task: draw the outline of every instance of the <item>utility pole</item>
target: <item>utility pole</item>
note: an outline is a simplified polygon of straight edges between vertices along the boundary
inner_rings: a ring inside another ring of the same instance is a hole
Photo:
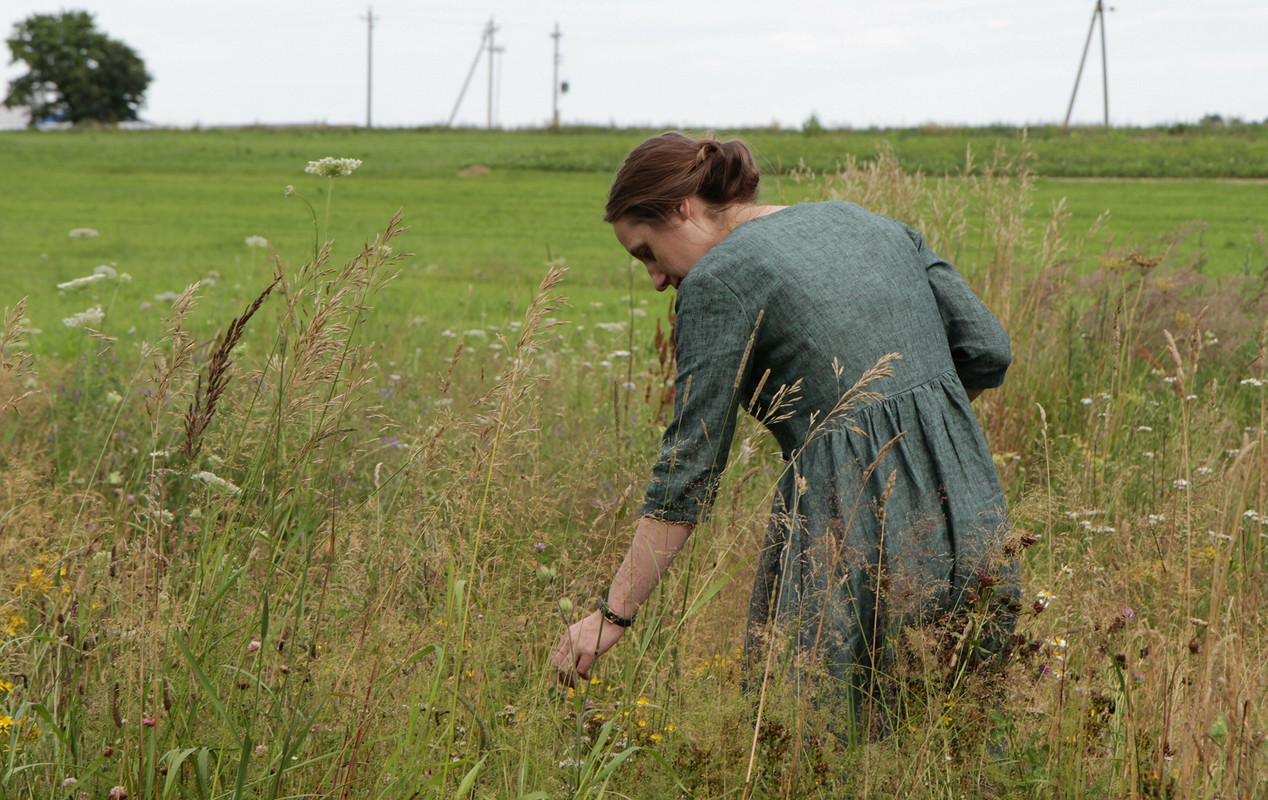
[[[373,29],[374,23],[377,19],[373,13],[372,6],[368,6],[368,11],[366,16],[362,18],[367,22],[367,86],[366,109],[366,129],[372,128],[372,51]]]
[[[482,35],[478,48],[459,95],[447,123],[447,127],[452,127],[455,118],[458,110],[467,90],[484,51],[486,39],[490,36],[489,29],[487,26]]]
[[[1062,128],[1068,127],[1079,84],[1096,25],[1099,18],[1101,29],[1101,44],[1103,75],[1103,93],[1104,125],[1109,128],[1107,62],[1105,32],[1105,25],[1103,0],[1097,0],[1093,13],[1092,18],[1071,97]]]
[[[488,56],[489,74],[488,97],[487,128],[493,129],[493,105],[495,74],[494,58],[497,52],[501,52],[503,48],[494,47],[494,34],[498,29],[495,25],[492,16],[486,28],[488,47]]]
[[[552,112],[552,127],[556,129],[560,126],[560,122],[558,104],[560,85],[559,78],[559,66],[561,62],[561,58],[559,50],[561,35],[558,22],[556,23],[554,32],[550,35],[554,42],[554,59]]]

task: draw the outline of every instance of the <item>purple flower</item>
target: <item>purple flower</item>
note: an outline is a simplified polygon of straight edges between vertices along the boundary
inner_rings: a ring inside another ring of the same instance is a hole
[[[540,553],[545,551],[547,549],[547,545],[543,542],[538,541],[532,545],[533,549]]]
[[[1130,620],[1134,618],[1134,613],[1133,609],[1129,606],[1125,606],[1119,611],[1123,619]]]

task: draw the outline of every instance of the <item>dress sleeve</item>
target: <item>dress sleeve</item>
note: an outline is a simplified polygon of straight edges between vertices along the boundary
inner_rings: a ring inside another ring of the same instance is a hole
[[[751,367],[750,342],[755,340],[757,320],[747,317],[735,292],[711,275],[688,275],[679,289],[676,329],[676,355],[677,367],[673,419],[665,431],[645,497],[642,515],[670,522],[697,523],[706,520],[730,452],[742,390]]]
[[[908,227],[907,231],[924,261],[928,281],[940,312],[955,368],[962,384],[969,389],[986,389],[1001,386],[1011,361],[1010,340],[997,319],[975,294],[955,268],[926,246],[922,234]]]

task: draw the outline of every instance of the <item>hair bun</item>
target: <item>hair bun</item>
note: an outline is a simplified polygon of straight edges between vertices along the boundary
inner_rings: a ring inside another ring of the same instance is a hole
[[[721,143],[715,139],[706,139],[698,143],[699,145],[694,163],[697,167],[702,165],[716,152],[721,151]]]

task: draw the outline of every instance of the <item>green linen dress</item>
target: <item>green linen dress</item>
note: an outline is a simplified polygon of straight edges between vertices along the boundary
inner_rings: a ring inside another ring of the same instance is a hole
[[[677,374],[674,417],[666,430],[642,508],[644,516],[695,524],[707,517],[742,408],[764,422],[780,445],[786,465],[778,486],[765,546],[759,557],[750,613],[748,647],[750,660],[778,633],[797,655],[791,668],[798,685],[832,684],[852,714],[874,689],[870,673],[889,629],[956,609],[985,573],[1003,577],[1003,593],[1016,592],[1016,564],[1000,558],[1006,519],[1005,501],[987,444],[964,389],[999,387],[1010,362],[1009,337],[952,266],[925,247],[922,235],[901,223],[841,201],[792,206],[744,223],[705,255],[680,283],[677,300]],[[891,373],[865,387],[882,395],[841,412],[837,404],[863,374],[892,352]]]

